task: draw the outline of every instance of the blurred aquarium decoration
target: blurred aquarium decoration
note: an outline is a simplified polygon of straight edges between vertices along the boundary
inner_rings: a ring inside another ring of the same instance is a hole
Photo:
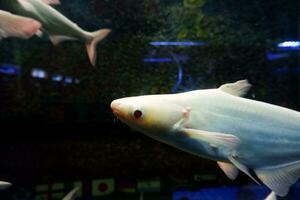
[[[28,39],[9,37],[0,39],[0,116],[1,128],[0,155],[0,181],[8,181],[13,184],[10,188],[0,191],[0,200],[60,200],[75,187],[79,188],[74,198],[80,200],[114,199],[130,200],[263,200],[271,191],[263,185],[258,185],[245,175],[241,173],[236,180],[230,181],[218,167],[215,162],[200,158],[160,143],[133,130],[115,119],[110,108],[110,102],[115,99],[130,96],[184,92],[199,89],[214,88],[226,83],[247,78],[253,86],[247,97],[300,111],[300,0],[256,0],[250,1],[240,0],[144,0],[140,1],[126,0],[60,0],[60,4],[53,7],[84,30],[93,31],[105,28],[112,31],[96,46],[97,62],[95,66],[91,65],[84,43],[70,40],[53,46],[47,34],[35,35]],[[278,199],[300,199],[300,183],[296,183],[291,189],[288,197]],[[0,10],[11,12],[8,0],[0,0]]]

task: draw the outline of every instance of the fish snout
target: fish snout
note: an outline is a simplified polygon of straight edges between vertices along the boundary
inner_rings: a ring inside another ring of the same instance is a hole
[[[111,106],[112,112],[116,115],[120,109],[120,103],[121,105],[120,101],[116,100],[115,100],[111,102]]]

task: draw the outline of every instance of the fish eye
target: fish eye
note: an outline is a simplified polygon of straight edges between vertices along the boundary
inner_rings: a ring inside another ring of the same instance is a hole
[[[135,110],[133,114],[136,119],[137,119],[141,118],[143,114],[141,110]]]

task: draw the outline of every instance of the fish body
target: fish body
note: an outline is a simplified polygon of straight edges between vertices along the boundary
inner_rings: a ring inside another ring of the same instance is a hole
[[[60,0],[41,0],[45,3],[51,5],[59,5],[60,4]]]
[[[184,93],[164,95],[153,95],[123,98],[112,102],[111,107],[115,115],[121,120],[130,126],[153,138],[182,150],[208,159],[215,160],[228,177],[232,179],[236,178],[239,169],[245,173],[258,183],[257,178],[252,176],[248,169],[253,169],[259,179],[273,191],[272,195],[286,196],[290,186],[295,183],[300,175],[300,113],[292,110],[271,104],[239,97],[244,95],[251,86],[245,79],[234,83],[225,84],[216,89],[198,90]]]
[[[6,189],[10,187],[12,184],[8,182],[2,181],[0,181],[0,190]]]
[[[209,90],[199,91],[171,96],[170,101],[178,103],[183,107],[191,107],[192,110],[189,119],[189,127],[193,129],[203,130],[211,132],[225,133],[229,133],[240,139],[243,143],[234,150],[241,155],[239,160],[250,167],[261,167],[273,165],[277,165],[289,162],[300,160],[300,115],[298,112],[281,107],[253,100],[242,98],[228,94],[217,89],[213,90]],[[225,149],[216,151],[203,141],[200,146],[195,144],[200,142],[192,138],[182,143],[182,138],[171,135],[176,145],[180,142],[179,146],[187,151],[216,160],[227,160],[229,152]]]
[[[110,33],[110,29],[102,29],[98,31],[92,32],[88,32],[82,29],[76,24],[67,18],[55,9],[49,5],[49,3],[58,2],[56,1],[27,0],[11,0],[12,7],[15,13],[24,16],[32,18],[38,21],[42,24],[42,30],[48,34],[52,43],[56,45],[65,40],[78,40],[85,43],[86,45],[89,58],[92,65],[96,65],[96,45]]]
[[[0,41],[2,38],[15,37],[22,39],[28,39],[34,35],[40,33],[41,23],[33,19],[16,15],[6,11],[0,10]]]
[[[65,196],[64,197],[62,200],[74,200],[75,199],[79,189],[80,189],[80,187],[76,187],[74,188]]]

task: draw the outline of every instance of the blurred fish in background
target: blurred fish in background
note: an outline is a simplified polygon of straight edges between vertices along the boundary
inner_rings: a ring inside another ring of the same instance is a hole
[[[60,1],[58,0],[41,0],[47,4],[52,5],[56,5],[60,4]]]
[[[96,52],[96,48],[97,44],[107,36],[111,31],[110,29],[101,29],[97,31],[93,32],[88,32],[82,29],[77,25],[63,15],[52,7],[49,5],[56,5],[61,3],[57,0],[11,0],[6,2],[12,8],[13,12],[19,15],[32,18],[38,21],[42,26],[41,30],[49,35],[51,42],[55,45],[67,40],[78,40],[86,43],[86,46],[89,59],[92,65],[95,66],[97,57]]]
[[[78,191],[80,187],[76,187],[68,193],[62,200],[71,200],[75,199],[76,195],[76,194]]]
[[[0,40],[4,38],[12,37],[16,37],[22,39],[28,39],[32,37],[32,36],[40,33],[41,23],[33,19],[16,15],[12,14],[12,13],[1,10],[0,11]]]
[[[0,181],[0,190],[3,190],[9,188],[12,184],[8,182]]]

